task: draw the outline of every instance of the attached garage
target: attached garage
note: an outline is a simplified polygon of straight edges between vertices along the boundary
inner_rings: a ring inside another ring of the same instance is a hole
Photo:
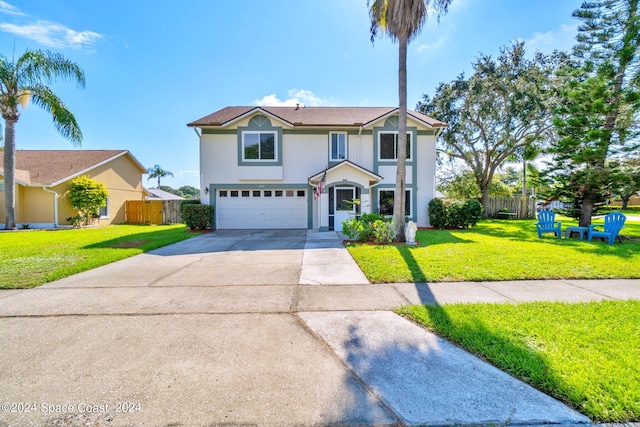
[[[225,189],[217,189],[216,193],[215,214],[218,229],[308,229],[308,190],[302,189],[249,189],[245,190]]]

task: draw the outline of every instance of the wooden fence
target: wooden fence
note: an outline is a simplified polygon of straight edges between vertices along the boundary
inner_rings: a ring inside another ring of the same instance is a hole
[[[125,206],[125,222],[135,224],[158,224],[179,223],[183,223],[180,213],[181,200],[167,200],[163,201],[155,200],[150,201],[134,200],[127,200]]]
[[[180,207],[182,203],[182,200],[163,200],[162,203],[162,219],[164,224],[177,223],[183,223],[183,221],[180,212]]]
[[[536,213],[535,206],[535,199],[530,197],[527,198],[527,204],[526,211],[523,212],[522,205],[522,197],[516,197],[512,198],[489,198],[488,208],[486,208],[483,214],[484,218],[493,217],[498,217],[498,212],[505,209],[507,212],[514,213],[516,218],[534,218]]]

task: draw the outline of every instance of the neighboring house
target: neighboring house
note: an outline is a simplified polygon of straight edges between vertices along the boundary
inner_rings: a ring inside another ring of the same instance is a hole
[[[370,212],[392,215],[397,161],[398,109],[389,107],[240,107],[228,107],[188,124],[195,129],[200,139],[201,200],[214,206],[215,226],[220,229],[248,229],[299,228],[327,230],[340,230],[345,219]],[[428,226],[427,206],[435,194],[436,152],[436,137],[447,124],[413,111],[409,111],[407,131],[408,151],[406,171],[407,217],[421,226]],[[355,206],[349,203],[353,198],[361,201]],[[318,185],[322,192],[315,198]]]
[[[640,206],[640,192],[637,192],[629,199],[628,206]],[[614,200],[611,201],[610,205],[613,206],[622,206],[622,201],[618,195]]]
[[[145,189],[149,194],[145,199],[150,201],[153,200],[185,200],[185,198],[179,196],[160,189],[154,188]]]
[[[69,181],[81,175],[85,175],[105,185],[109,194],[106,207],[100,210],[99,225],[106,225],[125,222],[125,200],[143,200],[145,194],[142,184],[142,175],[148,172],[128,150],[16,150],[16,171],[15,175],[16,185],[16,225],[28,224],[33,228],[46,228],[69,224],[67,218],[77,215],[77,211],[73,210],[66,196],[70,186]],[[0,227],[4,227],[5,210],[4,189],[4,171],[0,165],[0,217],[2,221]]]

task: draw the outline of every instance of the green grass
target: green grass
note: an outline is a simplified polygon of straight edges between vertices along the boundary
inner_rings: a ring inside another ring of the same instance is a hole
[[[115,225],[107,227],[76,229],[68,229],[53,231],[39,230],[12,232],[0,232],[0,289],[30,288],[55,280],[170,244],[192,237],[195,233],[188,232],[186,227],[182,225],[152,226],[124,225]]]
[[[640,421],[640,370],[637,365],[640,358],[640,301],[605,301],[578,304],[556,303],[493,304],[460,304],[440,306],[414,306],[402,308],[399,312],[410,317],[442,336],[455,342],[493,364],[571,406],[597,422],[621,422]]]
[[[435,282],[501,280],[550,279],[636,278],[640,278],[640,221],[628,219],[621,234],[633,240],[626,239],[613,245],[598,241],[588,242],[575,239],[555,239],[552,234],[544,234],[542,239],[538,239],[533,220],[484,220],[470,230],[419,230],[416,237],[419,242],[419,246],[348,244],[347,248],[369,280],[375,283],[414,282]],[[577,221],[561,216],[563,230],[570,225],[577,225]],[[593,223],[602,223],[602,218]]]

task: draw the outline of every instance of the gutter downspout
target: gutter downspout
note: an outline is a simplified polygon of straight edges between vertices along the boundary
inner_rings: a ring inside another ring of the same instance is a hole
[[[50,193],[54,195],[54,228],[58,228],[58,193],[52,190],[47,189],[46,186],[42,186],[43,191]]]

